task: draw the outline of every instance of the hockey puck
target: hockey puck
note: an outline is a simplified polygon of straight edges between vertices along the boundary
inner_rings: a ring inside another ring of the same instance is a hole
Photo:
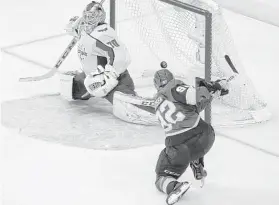
[[[160,63],[161,68],[167,68],[167,62],[163,61]]]

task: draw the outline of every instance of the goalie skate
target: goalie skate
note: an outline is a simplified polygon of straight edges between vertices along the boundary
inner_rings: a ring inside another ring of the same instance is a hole
[[[179,182],[172,192],[169,194],[166,200],[166,202],[168,205],[172,205],[179,201],[182,196],[187,192],[190,187],[191,184],[188,182]]]

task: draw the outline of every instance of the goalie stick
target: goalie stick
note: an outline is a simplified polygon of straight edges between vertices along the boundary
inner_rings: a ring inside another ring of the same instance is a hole
[[[38,81],[46,79],[51,77],[54,76],[63,62],[69,54],[70,52],[77,43],[78,42],[78,38],[76,37],[74,37],[69,44],[58,60],[55,65],[50,71],[45,74],[40,76],[30,77],[20,78],[19,81],[22,82]],[[102,1],[98,4],[102,5],[103,4],[105,0],[101,0]]]
[[[70,52],[76,44],[78,40],[77,38],[73,38],[72,40],[60,57],[53,68],[50,71],[43,75],[39,76],[32,77],[20,78],[19,81],[22,82],[38,81],[46,79],[51,77],[55,75],[55,74],[58,70],[62,63],[66,58]]]

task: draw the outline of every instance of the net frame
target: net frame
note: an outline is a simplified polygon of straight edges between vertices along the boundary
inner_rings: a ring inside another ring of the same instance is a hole
[[[208,10],[202,9],[192,5],[174,0],[158,0],[160,1],[171,5],[174,6],[193,12],[200,15],[204,16],[205,20],[205,57],[204,72],[205,76],[204,77],[206,82],[210,82],[211,80],[211,72],[212,60],[211,62],[212,56],[212,14]],[[212,108],[211,103],[205,108],[204,116],[205,120],[207,123],[211,123],[211,116],[212,118],[211,111]]]
[[[216,48],[218,53],[219,51],[219,46],[223,49],[229,48],[231,52],[231,47],[226,47],[229,46],[234,46],[233,40],[222,14],[218,6],[214,8],[194,3],[191,4],[176,0],[149,0],[155,4],[150,6],[156,9],[162,9],[155,6],[158,3],[171,7],[175,7],[184,11],[184,12],[191,13],[205,19],[204,24],[204,43],[205,47],[204,58],[204,63],[200,65],[199,70],[194,70],[194,72],[198,71],[197,75],[192,76],[194,81],[194,76],[203,78],[207,81],[213,80],[217,77],[222,78],[227,77],[227,78],[231,77],[231,68],[228,74],[226,69],[224,74],[215,69],[224,67],[224,62],[218,62],[220,52],[216,56]],[[266,107],[266,103],[260,99],[258,94],[251,84],[251,88],[246,86],[253,82],[246,76],[240,61],[236,61],[236,67],[245,75],[237,75],[237,77],[233,84],[242,83],[240,88],[241,94],[228,103],[231,97],[227,97],[221,102],[216,100],[205,109],[204,118],[207,122],[219,127],[232,127],[258,123],[266,121],[271,118],[271,114]],[[163,38],[167,38],[165,42],[172,46],[172,37],[166,29],[173,29],[170,27],[165,27],[165,19],[168,23],[170,22],[155,9],[155,13],[150,13],[148,6],[146,11],[138,4],[142,1],[134,0],[107,0],[109,10],[110,22],[111,27],[114,28],[121,37],[121,31],[123,31],[123,25],[129,21],[136,23],[138,31],[141,38],[140,41],[144,41],[143,45],[149,47],[152,56],[155,55],[156,61],[168,59],[169,56],[160,56],[162,53],[157,49],[162,45],[160,45],[154,49],[153,39],[158,34],[156,29],[162,30]],[[152,15],[156,15],[159,20],[159,27],[149,30],[149,26],[143,19]],[[178,67],[182,73],[178,73],[177,69],[174,74],[179,79],[186,80],[185,77],[189,80],[188,73],[186,75],[182,72],[193,71],[194,69],[179,65]],[[216,42],[217,37],[220,38],[220,29],[216,29],[216,23],[221,25],[222,30],[228,38],[228,45],[220,45],[222,42]],[[135,75],[135,80],[153,77],[154,70],[144,69],[140,76]],[[176,52],[173,48],[178,49],[178,53],[183,49],[188,49],[188,45],[181,42],[183,47],[179,47],[175,44],[169,52]],[[122,9],[126,9],[130,12],[137,12],[128,17],[122,18]],[[238,60],[236,50],[232,47],[233,53],[229,53]],[[134,69],[135,65],[140,68],[141,62],[136,61],[134,65],[130,68]],[[234,93],[239,90],[239,87],[233,87],[230,93]],[[237,103],[245,103],[239,107],[237,107]],[[251,105],[246,103],[248,100],[252,100]],[[233,114],[227,118],[223,118],[223,116],[228,116],[228,114]],[[160,44],[160,40],[154,39],[154,40]],[[119,8],[120,5],[125,5],[125,7]],[[174,28],[173,32],[177,32],[176,28]],[[193,48],[190,44],[189,50]],[[155,36],[151,33],[155,31]],[[125,37],[127,33],[122,33]],[[257,110],[256,106],[260,106],[258,110]],[[181,57],[174,54],[175,57]],[[183,25],[188,22],[184,21]],[[172,16],[168,17],[172,20]],[[183,36],[187,37],[187,33]],[[212,39],[213,33],[214,35],[214,39]],[[136,47],[134,51],[138,51]],[[248,97],[241,98],[246,95]],[[251,90],[253,94],[249,93]],[[213,10],[216,8],[219,10]],[[188,50],[186,54],[188,56]]]
[[[205,20],[205,56],[204,71],[204,75],[205,81],[210,82],[211,80],[211,70],[212,62],[211,64],[212,54],[212,14],[210,11],[182,2],[180,2],[176,0],[158,0],[164,3],[184,9],[195,13],[204,16]],[[110,0],[110,26],[116,30],[116,0]],[[205,109],[204,114],[204,118],[207,123],[211,123],[211,116],[212,118],[211,111],[212,107],[210,103]]]

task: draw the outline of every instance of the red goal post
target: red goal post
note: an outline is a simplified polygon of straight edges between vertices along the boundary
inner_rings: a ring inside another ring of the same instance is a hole
[[[233,40],[222,14],[222,9],[209,0],[111,0],[108,2],[110,24],[119,34],[119,38],[127,45],[132,57],[132,64],[129,69],[133,76],[138,76],[143,82],[147,77],[151,77],[157,69],[160,69],[158,62],[165,61],[169,64],[168,68],[179,78],[190,84],[197,77],[201,77],[208,81],[218,78],[230,78],[235,75],[232,65],[236,67],[239,74],[231,80],[230,94],[224,98],[213,101],[212,106],[208,106],[205,111],[205,120],[210,123],[216,126],[231,126],[262,122],[268,120],[270,117],[266,104],[256,91],[253,84],[245,73],[234,46]],[[196,60],[196,55],[200,45],[196,40],[189,36],[196,26],[197,22],[201,24],[200,29],[204,34],[203,40],[204,44],[203,57],[204,61],[201,63]],[[129,39],[136,38],[133,42]]]

